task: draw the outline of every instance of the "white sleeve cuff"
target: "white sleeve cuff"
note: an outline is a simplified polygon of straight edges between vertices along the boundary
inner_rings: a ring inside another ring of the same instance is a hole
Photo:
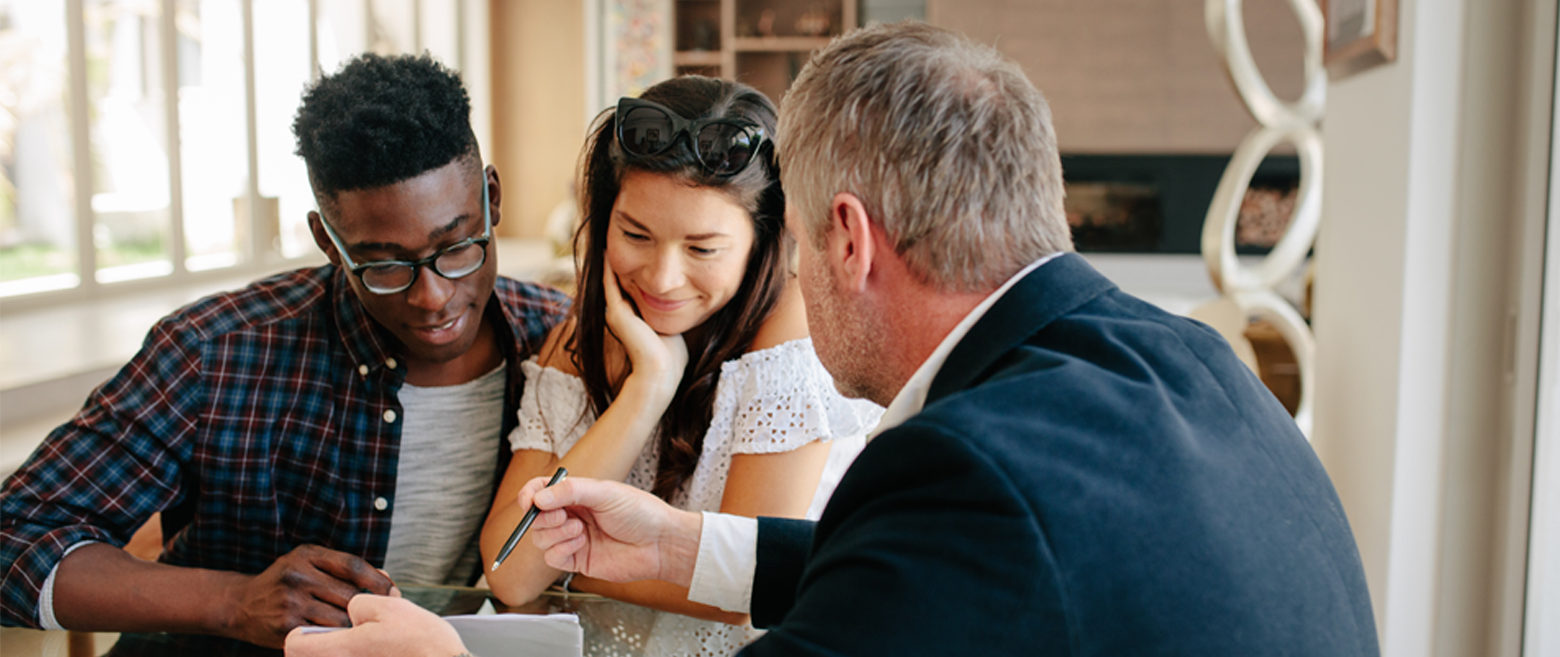
[[[757,521],[753,518],[707,512],[703,512],[703,523],[698,554],[688,594],[690,601],[714,606],[730,612],[749,614],[756,561]]]
[[[67,549],[52,569],[40,589],[40,597],[37,608],[41,627],[46,630],[66,630],[56,620],[52,606],[53,589],[59,564],[72,552],[86,545],[98,542],[89,540],[76,543]]]

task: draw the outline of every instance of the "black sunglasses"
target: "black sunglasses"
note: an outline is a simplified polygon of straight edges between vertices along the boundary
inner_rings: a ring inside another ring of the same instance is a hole
[[[687,135],[692,152],[704,168],[713,175],[730,176],[739,173],[753,160],[765,138],[763,128],[741,119],[723,118],[688,120],[660,104],[635,98],[623,97],[618,103],[615,115],[616,136],[625,153],[638,157],[652,157],[660,154],[676,144],[679,135]]]

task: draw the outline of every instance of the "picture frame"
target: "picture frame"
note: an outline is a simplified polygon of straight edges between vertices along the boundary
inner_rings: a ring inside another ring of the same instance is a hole
[[[1324,16],[1323,53],[1324,64],[1333,78],[1343,77],[1380,64],[1395,61],[1397,49],[1398,13],[1398,0],[1320,0]]]
[[[614,106],[618,98],[625,96],[637,96],[650,86],[673,76],[675,72],[673,64],[674,28],[671,22],[673,0],[589,0],[586,9],[587,41],[587,107],[592,118],[601,110]]]

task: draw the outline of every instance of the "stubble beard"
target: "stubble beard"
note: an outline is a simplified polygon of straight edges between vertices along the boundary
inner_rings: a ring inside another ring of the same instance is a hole
[[[838,392],[847,397],[868,399],[886,407],[893,397],[885,394],[884,387],[873,374],[882,374],[886,354],[882,350],[883,331],[875,330],[868,314],[844,301],[833,277],[822,271],[813,271],[812,281],[827,281],[822,284],[804,285],[804,293],[812,336],[820,360],[831,374]]]

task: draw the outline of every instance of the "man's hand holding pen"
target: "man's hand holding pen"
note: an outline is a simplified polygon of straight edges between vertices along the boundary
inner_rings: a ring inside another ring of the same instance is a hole
[[[697,558],[703,514],[675,509],[654,495],[622,483],[573,478],[548,488],[546,478],[535,478],[518,493],[522,508],[534,504],[540,511],[533,524],[531,534],[549,566],[593,578],[617,582],[655,579],[689,587]]]

